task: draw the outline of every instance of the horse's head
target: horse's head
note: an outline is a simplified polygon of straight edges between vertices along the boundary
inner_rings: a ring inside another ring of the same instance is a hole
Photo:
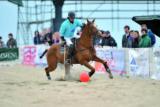
[[[101,35],[101,33],[97,28],[94,23],[95,20],[91,21],[87,20],[87,24],[84,25],[82,29],[82,33],[80,39],[80,44],[84,46],[85,48],[89,48],[93,47],[93,37],[96,35]]]
[[[87,18],[87,22],[86,26],[88,29],[90,35],[92,36],[97,35],[101,35],[101,33],[97,28],[94,22],[95,22],[95,18],[93,21],[89,21]]]

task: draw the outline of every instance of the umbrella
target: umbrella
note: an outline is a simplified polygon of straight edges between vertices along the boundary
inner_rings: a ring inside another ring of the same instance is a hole
[[[152,29],[150,30],[159,37],[160,37],[160,15],[150,15],[146,16],[134,16],[132,19],[132,20],[141,25],[142,24],[146,24],[148,28],[148,29]]]

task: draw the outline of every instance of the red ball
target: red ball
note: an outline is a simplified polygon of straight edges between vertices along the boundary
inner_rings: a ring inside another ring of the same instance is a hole
[[[83,82],[88,82],[90,79],[89,75],[85,72],[82,72],[80,75],[80,81]]]

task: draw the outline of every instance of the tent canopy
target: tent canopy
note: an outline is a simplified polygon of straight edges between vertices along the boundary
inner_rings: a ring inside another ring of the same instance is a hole
[[[147,16],[136,16],[132,18],[132,20],[141,25],[142,24],[146,24],[148,28],[152,30],[152,32],[158,36],[159,38],[160,36],[160,15],[151,15]]]
[[[8,1],[13,3],[19,6],[23,6],[22,0],[8,0]]]

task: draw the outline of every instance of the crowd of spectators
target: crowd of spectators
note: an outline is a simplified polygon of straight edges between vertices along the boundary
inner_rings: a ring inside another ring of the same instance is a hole
[[[39,31],[35,31],[34,36],[34,45],[44,44],[48,44],[51,45],[56,43],[60,43],[61,39],[60,34],[58,32],[52,33],[49,29],[48,31],[44,33],[43,31],[43,33],[39,33]],[[94,45],[109,46],[117,46],[117,44],[115,40],[111,35],[109,31],[102,31],[101,30],[102,34],[101,36],[97,35],[94,36],[93,41]],[[80,36],[82,31],[80,30],[76,30],[74,36],[76,38],[75,36]]]
[[[156,42],[156,40],[155,36],[150,29],[149,30],[145,24],[142,24],[141,27],[140,32],[137,30],[131,30],[129,25],[124,26],[124,35],[122,35],[122,47],[125,48],[140,48],[153,47]],[[51,45],[54,44],[60,43],[61,40],[60,35],[58,32],[52,33],[51,30],[47,29],[46,29],[42,31],[44,32],[39,33],[39,31],[35,31],[34,36],[34,40],[33,38],[34,45],[45,44]],[[102,34],[101,36],[98,35],[94,36],[93,40],[93,44],[96,46],[106,46],[117,47],[117,43],[116,41],[111,34],[110,31],[105,31],[101,30]],[[16,48],[17,46],[17,42],[14,38],[12,33],[9,33],[8,36],[8,41],[6,43],[4,42],[2,37],[0,35],[0,48]],[[80,33],[80,32],[81,31],[77,32]]]
[[[129,25],[124,26],[124,35],[122,35],[122,47],[125,48],[140,48],[153,47],[156,42],[156,40],[155,36],[151,30],[147,28],[146,24],[142,24],[141,27],[140,32],[137,30],[131,30]],[[45,44],[51,45],[54,44],[60,43],[61,39],[59,32],[52,33],[50,29],[44,29],[40,34],[39,31],[35,31],[34,36],[34,40],[33,38],[34,45]],[[93,41],[94,46],[106,46],[117,47],[117,43],[116,41],[111,34],[110,31],[105,31],[101,30],[102,34],[101,36],[99,35],[94,36]],[[8,39],[6,43],[4,42],[2,37],[0,35],[0,48],[16,48],[17,46],[17,42],[14,38],[12,33],[9,33],[8,35]],[[75,34],[81,34],[81,31],[80,31]]]
[[[130,27],[128,25],[124,26],[124,31],[125,33],[122,38],[122,47],[125,48],[142,48],[153,47],[156,42],[156,40],[155,36],[150,29],[147,28],[146,24],[142,24],[141,27],[140,32],[137,30],[130,30]]]
[[[117,47],[117,44],[114,38],[111,36],[110,31],[105,31],[101,30],[102,35],[98,35],[94,36],[93,41],[94,45],[97,46],[106,46]]]
[[[39,31],[35,31],[34,38],[34,45],[45,44],[51,45],[57,43],[61,42],[60,41],[60,34],[58,32],[52,33],[51,30],[49,30],[45,29],[40,35]]]
[[[155,45],[156,41],[156,40],[155,36],[151,30],[147,28],[146,24],[142,24],[141,27],[140,32],[137,30],[131,30],[129,26],[128,25],[124,26],[124,35],[122,35],[122,47],[125,48],[146,48],[153,47]],[[109,31],[102,31],[101,30],[102,34],[101,36],[95,36],[94,39],[94,45],[99,46],[106,46],[117,47],[117,43],[113,37],[113,35],[112,37]]]
[[[8,41],[6,43],[4,42],[2,37],[0,35],[0,48],[17,48],[17,43],[16,38],[15,40],[12,33],[9,33],[8,36]]]
[[[142,24],[141,27],[140,32],[137,30],[131,30],[129,25],[124,26],[124,35],[122,35],[122,47],[125,48],[140,48],[153,47],[156,42],[156,40],[155,36],[150,29],[149,30],[145,24]],[[59,43],[61,40],[59,32],[53,33],[49,30],[45,30],[44,32],[40,34],[39,31],[35,31],[34,39],[34,43],[35,45],[42,44],[46,44],[46,43],[50,45],[55,43]],[[112,35],[111,35],[110,31],[107,31],[101,30],[102,35],[96,35],[94,36],[93,41],[94,46],[107,46],[116,47],[118,46],[116,41]],[[82,34],[80,32],[79,30],[78,34]],[[1,44],[3,44],[2,42]]]

